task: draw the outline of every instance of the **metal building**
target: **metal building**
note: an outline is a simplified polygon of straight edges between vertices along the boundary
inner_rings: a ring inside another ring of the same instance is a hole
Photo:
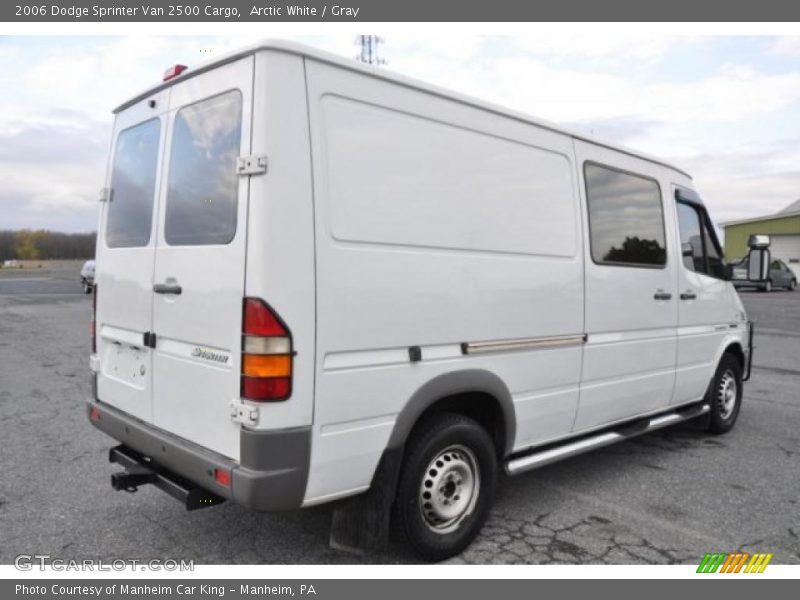
[[[729,222],[722,224],[725,232],[725,251],[726,259],[730,260],[739,259],[747,254],[747,239],[752,234],[767,234],[771,236],[771,249],[772,258],[782,260],[800,277],[800,198],[775,214],[761,217]]]

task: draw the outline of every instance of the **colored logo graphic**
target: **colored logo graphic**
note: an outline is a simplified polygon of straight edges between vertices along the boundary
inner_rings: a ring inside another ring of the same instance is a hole
[[[696,573],[763,573],[773,556],[772,553],[741,553],[706,553],[703,559],[697,569]]]

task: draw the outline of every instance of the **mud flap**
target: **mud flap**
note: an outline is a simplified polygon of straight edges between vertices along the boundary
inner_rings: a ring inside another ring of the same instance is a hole
[[[382,456],[368,491],[360,495],[344,500],[334,508],[329,543],[331,548],[357,554],[369,554],[381,552],[387,547],[390,533],[391,509],[394,501],[402,456],[402,448],[385,450]]]

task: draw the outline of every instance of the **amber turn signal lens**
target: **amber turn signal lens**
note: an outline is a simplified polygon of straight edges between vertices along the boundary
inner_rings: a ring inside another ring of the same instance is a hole
[[[291,375],[291,356],[287,355],[244,355],[243,370],[243,375],[253,377],[287,377]]]

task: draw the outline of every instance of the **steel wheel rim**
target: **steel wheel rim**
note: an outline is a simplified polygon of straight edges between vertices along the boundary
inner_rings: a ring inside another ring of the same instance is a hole
[[[727,420],[734,412],[738,396],[738,385],[734,373],[730,370],[726,370],[721,377],[717,392],[717,398],[720,416],[723,420]]]
[[[480,486],[480,472],[477,460],[471,449],[461,445],[453,445],[438,453],[428,465],[421,479],[418,497],[422,517],[429,530],[438,534],[446,534],[456,530],[473,511],[477,503]]]

